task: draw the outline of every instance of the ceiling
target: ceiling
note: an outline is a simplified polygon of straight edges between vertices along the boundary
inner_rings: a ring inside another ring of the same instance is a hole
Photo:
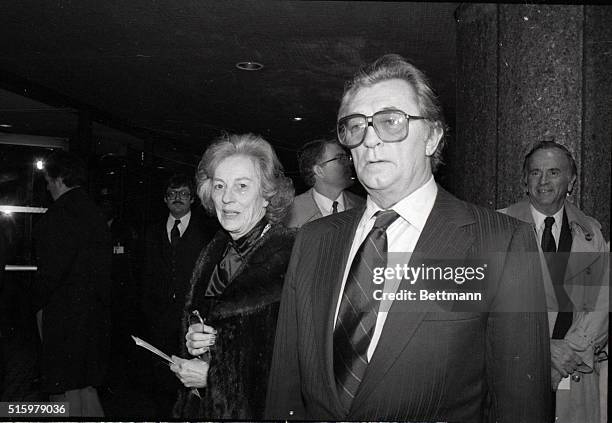
[[[20,0],[0,2],[0,131],[58,137],[73,137],[77,130],[79,110],[83,111],[109,133],[115,130],[152,141],[154,145],[172,144],[186,157],[196,160],[209,140],[222,130],[259,133],[272,143],[287,166],[292,167],[296,149],[312,138],[332,136],[338,104],[344,82],[360,65],[386,53],[395,52],[409,58],[429,75],[451,121],[454,115],[455,89],[455,3],[278,1],[131,0],[127,1],[67,0],[42,1]],[[261,71],[244,71],[236,68],[236,62],[255,61],[265,65]]]

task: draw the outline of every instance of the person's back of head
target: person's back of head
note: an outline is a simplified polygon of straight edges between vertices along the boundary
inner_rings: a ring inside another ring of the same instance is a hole
[[[52,179],[61,178],[66,187],[71,188],[84,185],[86,181],[86,166],[84,162],[81,158],[74,154],[63,150],[59,149],[54,151],[46,157],[44,168],[46,174]]]

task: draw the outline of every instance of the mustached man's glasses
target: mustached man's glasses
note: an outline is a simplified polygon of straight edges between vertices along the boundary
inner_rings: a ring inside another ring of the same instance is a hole
[[[393,109],[378,111],[371,116],[367,116],[362,114],[354,114],[343,117],[337,123],[337,132],[340,143],[351,149],[357,147],[362,144],[365,139],[368,126],[372,126],[380,140],[386,143],[402,142],[408,135],[410,120],[418,120],[429,119],[425,117],[409,115],[400,110]]]
[[[170,200],[173,200],[177,198],[186,199],[192,198],[191,197],[191,193],[189,190],[185,190],[177,191],[171,190],[173,191],[167,191],[166,194],[166,198]]]

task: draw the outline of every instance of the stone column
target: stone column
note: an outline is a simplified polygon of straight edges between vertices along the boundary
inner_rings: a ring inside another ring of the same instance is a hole
[[[521,177],[522,160],[529,147],[542,139],[552,139],[568,147],[577,161],[580,177],[571,200],[602,223],[605,236],[609,238],[610,206],[610,175],[612,126],[612,9],[604,6],[517,4],[464,4],[457,9],[457,139],[449,148],[450,169],[456,177],[449,188],[463,198],[491,208],[505,207],[521,198],[524,193]]]

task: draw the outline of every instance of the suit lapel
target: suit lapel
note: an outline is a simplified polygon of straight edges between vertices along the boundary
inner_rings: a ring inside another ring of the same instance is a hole
[[[314,293],[312,305],[315,328],[315,339],[320,342],[318,350],[321,354],[319,358],[324,365],[329,393],[334,399],[333,403],[340,414],[342,407],[338,398],[336,389],[333,368],[333,335],[334,317],[345,268],[355,232],[364,209],[360,208],[346,213],[337,214],[330,224],[331,228],[323,234],[318,250],[318,256],[315,262],[319,265],[315,271]]]
[[[166,221],[161,226],[158,234],[159,238],[160,245],[162,249],[162,256],[168,266],[171,261],[172,249],[171,245],[169,241],[166,226]]]
[[[307,223],[320,218],[323,217],[321,212],[314,198],[314,188],[312,188],[307,192],[309,193],[308,198],[307,207],[304,211],[304,213],[307,217],[304,223]]]
[[[435,302],[425,301],[394,301],[389,312],[379,341],[353,404],[351,411],[351,416],[362,407],[367,406],[367,398],[382,381],[386,374],[410,343],[414,335],[429,310],[436,309]],[[463,203],[452,196],[439,186],[435,203],[422,231],[410,261],[410,265],[415,265],[421,258],[432,259],[456,259],[465,258],[474,241],[473,236],[465,230],[464,226],[474,223],[474,219]],[[403,280],[398,289],[408,288]]]

